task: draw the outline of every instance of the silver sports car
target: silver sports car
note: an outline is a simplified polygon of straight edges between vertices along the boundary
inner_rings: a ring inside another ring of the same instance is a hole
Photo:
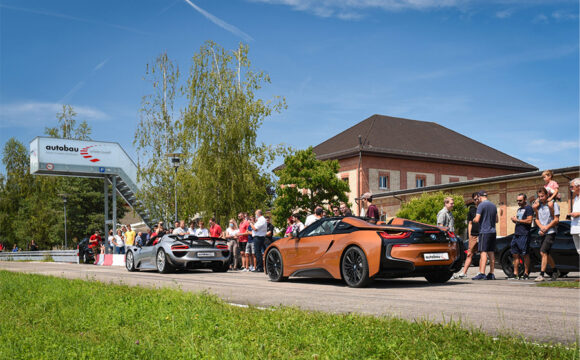
[[[125,264],[128,271],[135,271],[140,269],[147,270],[157,270],[161,273],[169,273],[177,268],[186,269],[194,269],[207,268],[211,269],[215,272],[226,272],[229,268],[231,256],[227,246],[227,242],[223,239],[207,237],[201,238],[194,235],[187,235],[183,236],[175,235],[164,235],[157,244],[150,246],[129,246],[127,250]]]

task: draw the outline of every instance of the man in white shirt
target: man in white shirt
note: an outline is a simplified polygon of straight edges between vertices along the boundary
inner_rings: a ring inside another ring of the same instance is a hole
[[[186,234],[185,227],[185,222],[186,221],[182,220],[178,223],[177,221],[176,224],[178,224],[174,230],[172,234],[174,235],[178,235],[182,236]]]
[[[570,213],[571,219],[571,234],[572,234],[575,246],[580,255],[580,178],[574,178],[570,183],[570,188],[573,192],[573,197],[572,212]]]
[[[254,272],[263,272],[263,254],[264,250],[265,238],[267,231],[267,222],[260,209],[255,212],[256,221],[252,225],[253,233],[253,237],[256,254],[256,267]]]
[[[322,218],[323,209],[319,206],[316,206],[315,210],[314,208],[314,213],[310,215],[307,217],[305,222],[304,227],[306,227],[310,225],[318,220]]]
[[[204,222],[205,221],[201,220],[199,222],[199,228],[196,229],[195,234],[198,237],[209,237],[209,233],[208,229],[204,227]]]

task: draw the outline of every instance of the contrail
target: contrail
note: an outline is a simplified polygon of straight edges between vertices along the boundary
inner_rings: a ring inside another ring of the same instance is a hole
[[[75,17],[59,13],[41,10],[30,9],[4,5],[5,4],[0,4],[0,7],[8,9],[42,15],[56,17],[76,21],[93,24],[99,25],[103,25],[143,35],[150,35],[150,34],[139,30],[124,26],[120,25],[103,22],[101,22],[83,18]]]
[[[104,60],[95,66],[91,72],[86,76],[84,80],[79,81],[65,96],[58,101],[58,103],[63,103],[69,99],[84,86],[86,82],[94,73],[98,71],[105,66],[107,62],[112,58],[110,57],[109,57]]]
[[[184,1],[212,22],[235,35],[244,39],[247,41],[253,41],[254,39],[249,35],[237,28],[237,27],[233,26],[209,13],[193,3],[189,0]]]

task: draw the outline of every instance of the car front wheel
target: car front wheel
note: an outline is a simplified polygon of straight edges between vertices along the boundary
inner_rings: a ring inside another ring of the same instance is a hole
[[[166,253],[163,249],[160,249],[157,254],[156,262],[157,268],[160,273],[170,273],[173,269],[173,267],[169,264]]]
[[[360,248],[353,246],[346,250],[342,259],[341,266],[341,271],[343,279],[349,287],[366,287],[370,281],[369,274],[368,263],[365,254]]]
[[[134,262],[134,255],[132,251],[129,251],[126,255],[126,267],[129,272],[133,272],[136,271],[135,263]]]
[[[429,273],[425,275],[426,280],[430,283],[444,283],[448,281],[451,277],[454,274],[450,271],[439,271],[435,272]]]
[[[270,280],[274,282],[278,282],[287,280],[287,277],[283,277],[283,262],[281,254],[278,249],[273,248],[266,254],[266,270],[268,274]]]

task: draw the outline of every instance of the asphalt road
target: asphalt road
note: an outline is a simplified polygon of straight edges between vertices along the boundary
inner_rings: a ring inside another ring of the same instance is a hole
[[[264,274],[241,272],[215,273],[205,270],[167,274],[148,272],[129,273],[123,268],[72,264],[28,262],[0,262],[0,269],[72,278],[94,279],[99,281],[151,287],[171,287],[194,292],[205,291],[215,294],[230,303],[263,307],[283,305],[297,306],[303,309],[342,313],[353,312],[378,316],[383,315],[392,315],[412,320],[429,320],[438,322],[459,321],[465,328],[479,328],[491,334],[505,334],[520,335],[532,341],[572,343],[578,339],[580,315],[580,289],[536,287],[533,281],[518,281],[506,280],[501,270],[495,272],[499,280],[493,281],[452,280],[445,284],[431,285],[421,278],[374,281],[368,288],[358,289],[348,288],[341,282],[333,280],[294,278],[282,283],[269,282]],[[578,281],[579,273],[571,273],[568,278],[559,281]],[[476,271],[473,267],[470,271],[473,276]]]

